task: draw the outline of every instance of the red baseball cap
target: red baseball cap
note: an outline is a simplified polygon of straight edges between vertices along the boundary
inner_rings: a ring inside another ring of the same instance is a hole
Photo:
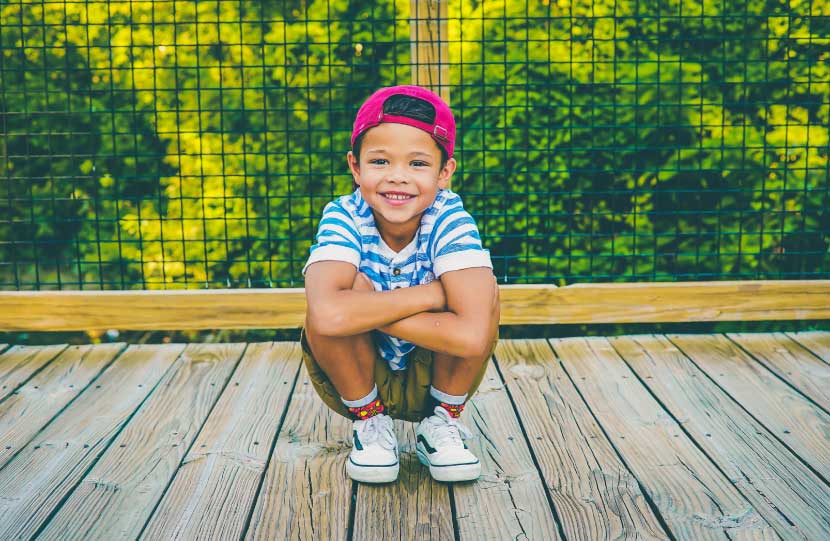
[[[410,85],[400,85],[401,86],[386,87],[377,91],[366,100],[357,113],[351,138],[352,149],[357,138],[371,128],[383,123],[396,123],[408,125],[426,131],[446,151],[448,159],[453,156],[456,134],[456,128],[454,116],[447,103],[439,96],[426,88]]]

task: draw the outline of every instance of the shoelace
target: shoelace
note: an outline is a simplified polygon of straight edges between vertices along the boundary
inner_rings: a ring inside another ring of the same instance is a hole
[[[395,448],[397,441],[393,431],[392,419],[386,415],[382,414],[378,414],[362,422],[362,426],[358,428],[358,436],[360,440],[364,445],[368,445],[377,442],[383,447],[390,450]]]
[[[434,415],[429,418],[430,424],[434,427],[435,441],[435,445],[440,445],[451,444],[459,447],[463,446],[463,440],[471,438],[473,434],[467,427],[456,418],[451,417],[443,407],[435,406]]]

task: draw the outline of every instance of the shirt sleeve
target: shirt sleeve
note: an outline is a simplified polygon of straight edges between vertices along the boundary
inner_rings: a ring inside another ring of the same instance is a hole
[[[450,271],[479,267],[493,268],[489,252],[483,248],[477,225],[472,217],[463,207],[460,197],[455,196],[444,205],[436,219],[432,237],[432,249],[433,271],[436,277]]]
[[[321,261],[341,261],[353,264],[357,268],[359,268],[361,256],[361,237],[354,219],[337,200],[328,204],[324,209],[316,237],[317,243],[311,246],[309,258],[302,271],[303,276],[311,264]]]

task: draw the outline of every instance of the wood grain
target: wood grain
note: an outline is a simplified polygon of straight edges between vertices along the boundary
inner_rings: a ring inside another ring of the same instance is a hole
[[[255,329],[278,328],[299,328],[305,319],[305,295],[303,289],[252,289],[246,290],[78,291],[28,292],[0,292],[0,304],[5,307],[0,313],[0,330],[56,331],[61,330],[96,330],[119,329],[124,330],[240,328]]]
[[[280,431],[266,471],[266,475],[258,496],[246,539],[309,539],[342,540],[347,539],[352,485],[345,473],[345,461],[351,447],[351,422],[331,411],[316,394],[303,365],[284,422]]]
[[[135,539],[139,533],[176,472],[183,457],[201,428],[244,350],[245,344],[189,344],[178,361],[136,413],[50,521],[37,538],[61,541],[73,539],[90,540]]]
[[[563,287],[548,285],[525,285],[501,286],[501,325],[578,323],[789,320],[830,319],[830,280],[809,281],[770,281],[580,284]],[[114,328],[128,330],[233,328],[237,329],[300,328],[305,318],[305,297],[303,289],[251,289],[244,290],[0,292],[0,330],[19,331],[103,330]]]
[[[87,470],[104,451],[130,416],[184,349],[183,345],[155,345],[151,346],[132,346],[104,371],[94,384],[87,389],[40,433],[0,471],[0,539],[30,538],[44,523],[66,495],[71,492]]]
[[[49,420],[79,395],[96,376],[125,348],[125,344],[106,344],[102,345],[69,346],[55,359],[38,372],[4,401],[0,403],[0,467],[7,463],[11,457],[26,445]]]
[[[732,334],[726,335],[746,350],[758,361],[777,376],[795,387],[802,393],[814,401],[826,411],[830,411],[830,364],[823,362],[808,351],[800,344],[782,333],[771,334]],[[826,334],[830,340],[830,333]]]
[[[267,463],[269,452],[299,370],[300,350],[298,343],[275,342],[249,345],[232,378],[179,469],[172,483],[141,537],[145,540],[214,538],[219,539],[239,539],[242,534]]]
[[[572,380],[614,446],[646,492],[677,539],[777,539],[777,535],[747,500],[682,431],[679,425],[660,405],[634,376],[605,338],[569,338],[550,341]]]
[[[482,475],[476,484],[457,484],[452,486],[460,539],[515,539],[519,538],[552,540],[560,538],[555,518],[548,502],[541,473],[536,467],[514,407],[495,365],[491,361],[483,382],[466,407],[462,419],[472,430],[475,437],[467,442],[471,450],[482,461]]]
[[[0,356],[0,400],[10,395],[25,381],[55,358],[66,348],[66,344],[43,346],[14,346]]]
[[[644,322],[789,320],[826,319],[830,314],[830,280],[822,281],[757,281],[649,283],[577,284],[559,288],[551,286],[502,286],[501,324]]]
[[[764,426],[827,480],[830,475],[830,416],[777,378],[732,342],[722,336],[708,335],[668,335],[669,339],[700,367],[721,387]]]
[[[791,338],[795,340],[809,350],[815,355],[822,359],[822,361],[830,365],[830,332],[808,331],[807,332],[791,333],[785,333]]]
[[[787,448],[770,435],[764,428],[715,385],[666,337],[643,336],[611,339],[612,344],[641,379],[648,382],[649,388],[675,417],[682,420],[684,429],[729,478],[760,514],[786,539],[830,539],[830,488],[819,480],[809,469],[795,459]],[[722,358],[717,370],[725,373],[737,362],[731,358]],[[718,341],[727,342],[722,335]]]
[[[568,378],[547,342],[543,340],[504,340],[499,342],[495,355],[526,432],[567,539],[667,539],[668,536],[649,507],[634,477],[618,457]],[[527,535],[530,539],[554,537]],[[504,461],[507,468],[515,458],[510,457],[510,461]],[[518,435],[513,429],[507,434]],[[526,508],[538,509],[538,504]]]
[[[450,103],[449,29],[448,30],[447,0],[411,0],[410,37],[412,70],[412,84],[428,88],[442,97],[446,103]]]
[[[561,362],[546,341],[502,341],[496,354],[505,388],[491,366],[480,391],[467,408],[464,420],[477,436],[469,442],[484,464],[479,482],[449,486],[432,482],[411,451],[414,425],[398,422],[404,453],[401,481],[386,487],[356,487],[346,476],[343,467],[350,445],[350,422],[330,412],[313,390],[304,370],[291,387],[298,360],[298,344],[283,345],[287,353],[274,353],[267,344],[250,346],[197,436],[191,430],[204,416],[210,378],[185,376],[176,360],[184,345],[133,346],[122,352],[0,469],[0,539],[30,538],[36,535],[65,538],[136,537],[133,513],[159,501],[156,512],[148,517],[143,539],[210,537],[283,538],[360,539],[367,536],[555,539],[561,528],[568,539],[665,538],[664,525],[675,539],[735,538],[830,539],[829,484],[795,458],[792,446],[782,444],[711,380],[673,344],[657,336],[657,345],[636,343],[627,351],[620,338],[613,341],[632,363],[628,367],[608,341],[602,338],[555,340]],[[830,348],[829,333],[798,333],[791,336],[824,360],[790,341],[779,352],[764,345],[769,339],[781,346],[782,335],[759,338],[766,359],[822,368]],[[81,369],[61,371],[62,356],[21,377],[19,362],[13,362],[21,395],[37,382],[79,376]],[[181,455],[156,454],[149,448],[176,442],[184,454],[188,440],[194,443],[174,477],[172,471]],[[731,369],[742,352],[736,344],[719,337],[738,353],[725,358],[716,346],[704,350],[723,357],[721,365]],[[754,360],[751,362],[774,386],[797,392]],[[185,439],[175,441],[171,422],[189,426]],[[274,424],[286,399],[290,400],[282,427]],[[21,420],[36,419],[41,404],[33,404]],[[85,520],[65,521],[70,512],[93,520],[92,530]],[[815,380],[815,393],[824,390],[811,371],[804,376]],[[446,511],[447,498],[454,502],[455,518]],[[354,530],[349,532],[350,507],[354,505]],[[16,400],[13,394],[0,402],[0,409]],[[551,501],[562,526],[552,521]],[[183,411],[179,398],[194,406]],[[93,480],[90,494],[78,503]],[[136,504],[123,512],[125,500]],[[170,400],[154,404],[165,393]]]
[[[415,451],[415,423],[395,421],[395,428],[401,450],[399,478],[396,482],[380,485],[357,484],[353,539],[360,540],[393,539],[417,539],[453,539],[452,513],[447,485],[432,481],[428,470],[418,461]]]

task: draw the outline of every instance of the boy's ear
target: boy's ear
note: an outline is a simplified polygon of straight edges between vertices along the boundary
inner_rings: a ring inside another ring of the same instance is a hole
[[[457,161],[453,158],[449,158],[439,174],[438,181],[438,185],[439,189],[444,189],[449,186],[449,182],[457,167]]]
[[[354,184],[359,187],[359,163],[357,158],[351,150],[347,154],[347,161],[354,180]]]

